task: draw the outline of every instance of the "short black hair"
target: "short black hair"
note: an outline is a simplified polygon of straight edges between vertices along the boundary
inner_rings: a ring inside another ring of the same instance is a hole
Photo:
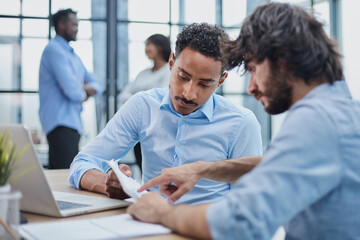
[[[257,7],[252,14],[246,18],[241,28],[239,37],[233,41],[225,41],[222,45],[224,63],[228,69],[244,64],[246,72],[247,55],[256,62],[260,63],[267,58],[274,69],[282,63],[296,77],[303,79],[306,84],[313,82],[321,82],[325,81],[331,83],[338,80],[343,80],[343,75],[342,66],[340,60],[341,56],[336,49],[336,42],[328,37],[325,32],[322,24],[300,7],[292,4],[278,3],[272,3]]]
[[[77,14],[77,12],[72,10],[73,9],[69,8],[67,9],[63,9],[58,11],[58,12],[51,16],[51,20],[52,26],[54,26],[56,34],[57,32],[58,34],[58,23],[61,21],[67,20],[67,18],[69,15],[70,14]]]
[[[149,38],[145,41],[149,41],[158,47],[162,48],[161,49],[161,55],[163,59],[167,62],[169,61],[169,58],[171,53],[171,49],[170,42],[169,38],[161,34],[155,34],[148,37]]]
[[[176,45],[175,50],[175,57],[179,56],[179,55],[186,47],[190,47],[194,50],[204,55],[215,59],[220,61],[221,59],[220,43],[221,39],[228,38],[228,36],[225,32],[224,29],[216,25],[211,25],[207,23],[193,23],[183,27],[182,31],[177,35]],[[224,69],[222,65],[222,73]]]

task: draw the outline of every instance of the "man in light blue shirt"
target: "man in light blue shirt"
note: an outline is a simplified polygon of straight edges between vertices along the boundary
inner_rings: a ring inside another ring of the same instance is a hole
[[[145,193],[136,203],[128,208],[128,212],[136,218],[148,222],[161,223],[177,232],[201,239],[271,239],[277,228],[284,224],[287,239],[360,239],[360,102],[353,99],[343,78],[340,56],[336,51],[335,44],[326,36],[322,24],[299,7],[287,4],[272,3],[258,7],[244,22],[238,39],[223,44],[224,61],[228,63],[227,68],[243,65],[250,74],[248,93],[253,95],[263,104],[266,111],[271,114],[277,114],[289,110],[279,132],[268,146],[263,157],[241,158],[210,163],[204,162],[188,164],[164,171],[162,175],[152,180],[139,190],[160,184],[163,188],[172,182],[176,182],[178,189],[190,189],[196,180],[202,178],[230,182],[237,181],[231,190],[219,201],[212,204],[171,206],[157,193]]]
[[[161,174],[163,169],[201,160],[215,162],[223,159],[244,156],[255,156],[261,154],[262,150],[260,127],[253,113],[245,108],[238,108],[220,96],[213,93],[223,83],[227,75],[220,60],[220,52],[219,37],[226,38],[225,32],[220,27],[204,24],[192,24],[183,28],[182,32],[178,35],[175,54],[171,54],[169,64],[171,70],[170,85],[168,89],[154,89],[139,93],[130,98],[109,122],[102,132],[76,156],[72,164],[69,179],[72,186],[102,193],[115,198],[126,198],[119,183],[107,164],[105,160],[122,159],[139,140],[142,146],[143,162],[143,180],[147,181]],[[230,184],[205,179],[198,182],[192,191],[182,197],[178,202],[183,203],[199,203],[219,200],[231,188]],[[120,169],[127,174],[131,174],[128,166],[120,165]]]
[[[69,168],[74,157],[79,151],[78,147],[80,136],[83,132],[80,114],[82,110],[82,102],[86,101],[90,96],[101,93],[101,89],[92,75],[88,73],[79,57],[75,54],[73,49],[69,46],[69,41],[75,41],[78,29],[78,21],[76,17],[76,13],[70,9],[61,10],[52,16],[52,21],[57,35],[49,43],[46,47],[42,55],[39,74],[39,85],[40,107],[39,114],[42,127],[47,137],[49,148],[49,168],[53,169],[64,168]]]

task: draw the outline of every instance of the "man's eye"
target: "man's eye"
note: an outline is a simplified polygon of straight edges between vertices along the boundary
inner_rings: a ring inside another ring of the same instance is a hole
[[[180,78],[178,79],[185,80],[185,77],[184,77],[179,74],[178,76]]]
[[[211,87],[208,85],[204,84],[200,84],[200,86],[206,88]]]
[[[250,72],[254,72],[255,71],[255,67],[249,67],[248,70]]]

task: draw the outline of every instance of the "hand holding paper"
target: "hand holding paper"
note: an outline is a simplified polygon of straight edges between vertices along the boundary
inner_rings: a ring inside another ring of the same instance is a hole
[[[123,188],[124,192],[135,199],[138,199],[142,194],[147,193],[147,191],[139,192],[136,191],[142,186],[132,178],[127,176],[122,172],[119,170],[117,162],[112,159],[113,160],[107,161],[108,164],[112,169],[116,175]]]

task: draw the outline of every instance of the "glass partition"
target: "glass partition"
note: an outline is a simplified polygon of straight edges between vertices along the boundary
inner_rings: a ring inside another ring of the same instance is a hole
[[[7,26],[0,28],[0,95],[2,115],[1,122],[6,123],[23,123],[38,131],[42,131],[38,118],[38,75],[40,60],[42,52],[49,40],[55,36],[55,30],[50,26],[49,13],[54,13],[60,9],[71,8],[78,12],[79,24],[78,40],[70,44],[82,60],[87,69],[94,74],[99,81],[104,90],[104,95],[84,105],[83,117],[95,121],[86,121],[83,145],[105,126],[108,119],[107,112],[112,106],[107,104],[110,100],[114,102],[120,92],[141,70],[152,65],[144,53],[145,41],[153,33],[160,33],[170,37],[171,46],[174,51],[176,37],[183,25],[195,22],[217,23],[222,26],[233,40],[238,36],[241,24],[255,2],[247,0],[117,0],[114,9],[108,9],[110,1],[96,0],[14,0],[10,1],[0,0],[0,26]],[[344,54],[345,72],[347,79],[352,87],[354,96],[359,98],[356,81],[357,78],[353,66],[357,62],[352,57],[356,48],[356,31],[351,30],[357,15],[349,4],[342,2],[341,16],[343,20],[339,37],[343,39],[342,49]],[[246,76],[242,76],[238,69],[231,70],[228,77],[219,92],[235,104],[239,106],[247,103],[254,97],[246,95]],[[324,23],[325,31],[330,34],[332,19],[330,2],[326,0],[294,0],[290,1],[280,0],[279,2],[287,2],[301,6],[313,11],[316,16]],[[272,120],[272,128],[276,129],[281,122],[274,116]],[[111,91],[110,86],[116,86],[115,95],[106,95]],[[248,107],[255,111],[260,107],[250,104]],[[117,63],[115,68],[108,68],[113,60]],[[114,45],[108,46],[109,40],[115,37]],[[108,31],[108,26],[113,22],[116,27]],[[271,128],[265,124],[262,128]],[[110,58],[115,52],[115,58]],[[112,74],[116,79],[111,79]],[[112,85],[113,81],[117,83]]]

